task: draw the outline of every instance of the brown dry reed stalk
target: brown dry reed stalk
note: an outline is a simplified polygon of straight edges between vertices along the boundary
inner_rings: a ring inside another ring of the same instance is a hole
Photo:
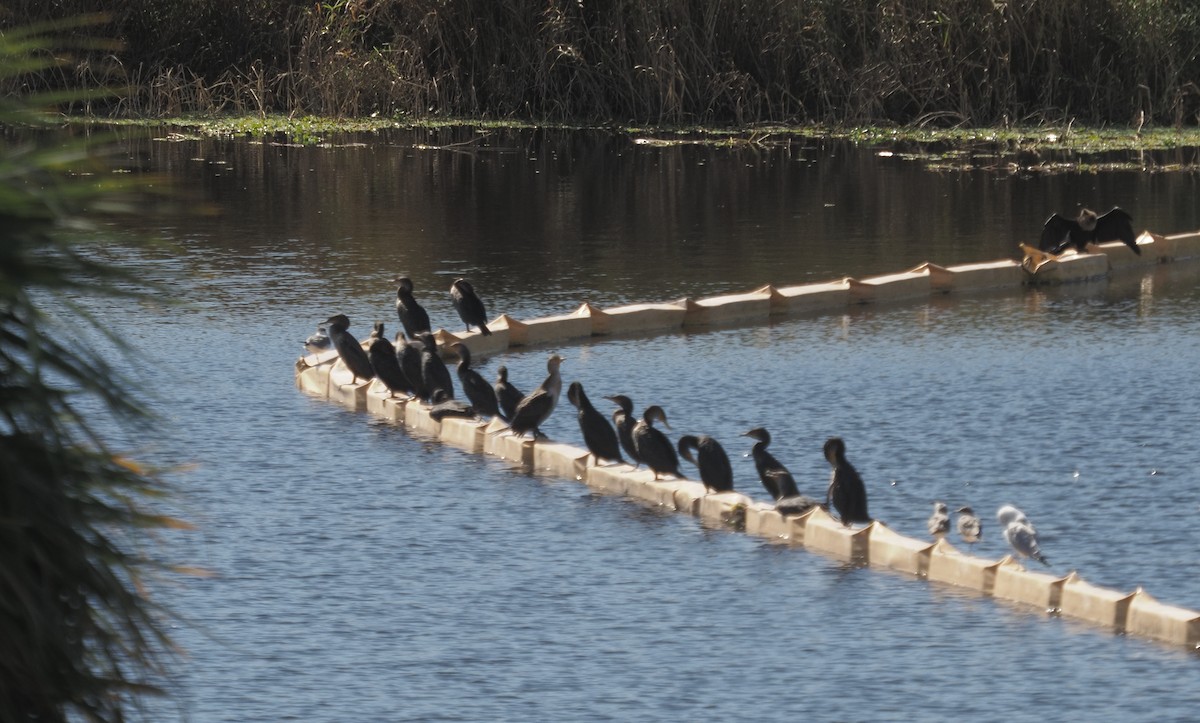
[[[322,3],[267,0],[131,0],[123,4],[93,0],[62,0],[54,5],[56,14],[110,10],[113,22],[101,30],[125,42],[113,64],[134,95],[114,111],[152,115],[226,111],[360,116],[367,113],[659,124],[745,124],[785,122],[991,124],[1024,122],[1130,124],[1143,112],[1150,123],[1195,123],[1200,107],[1200,6],[1190,0],[608,0],[328,0]],[[42,0],[17,0],[0,23],[37,20],[51,12]],[[42,79],[48,86],[71,82],[69,77]]]

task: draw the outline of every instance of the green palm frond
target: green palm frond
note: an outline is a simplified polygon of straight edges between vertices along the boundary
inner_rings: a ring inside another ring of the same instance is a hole
[[[88,300],[103,296],[143,298],[149,290],[134,274],[107,263],[85,239],[96,217],[130,210],[137,181],[108,175],[95,140],[40,146],[17,133],[0,134],[0,471],[0,720],[124,720],[131,701],[157,690],[171,646],[161,627],[165,613],[147,595],[146,576],[169,568],[151,557],[154,530],[187,527],[183,522],[151,511],[146,504],[168,492],[154,472],[112,451],[90,417],[98,400],[110,417],[127,424],[143,424],[149,419],[130,382],[104,355],[61,330],[83,327],[123,351],[125,343],[89,310]],[[0,77],[10,77],[55,64],[44,29],[5,30],[0,37]],[[79,94],[44,93],[0,102],[0,125],[31,126],[57,103],[80,99]]]

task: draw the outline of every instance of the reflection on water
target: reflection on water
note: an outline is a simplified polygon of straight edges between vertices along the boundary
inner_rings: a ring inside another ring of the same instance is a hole
[[[960,715],[1037,719],[1058,713],[1127,719],[1188,719],[1199,702],[1200,672],[1195,656],[884,572],[847,568],[831,560],[592,493],[577,483],[529,477],[496,460],[469,456],[296,392],[291,365],[317,320],[345,311],[362,337],[376,318],[394,325],[392,276],[410,274],[436,325],[460,326],[445,291],[454,275],[468,274],[494,314],[543,315],[593,303],[652,300],[894,271],[928,260],[944,264],[997,259],[1034,235],[1048,212],[1081,204],[1126,207],[1139,225],[1166,232],[1200,227],[1193,176],[1118,173],[1027,178],[983,172],[943,174],[842,143],[805,142],[786,147],[638,147],[619,134],[536,131],[476,137],[470,130],[398,132],[361,147],[295,148],[230,141],[129,141],[130,165],[165,173],[211,215],[147,217],[136,225],[175,243],[137,257],[147,278],[182,278],[185,309],[142,308],[132,325],[119,307],[97,309],[156,360],[147,372],[166,422],[147,452],[162,461],[195,460],[200,468],[179,478],[181,514],[200,526],[172,542],[172,555],[218,574],[168,587],[162,595],[185,615],[177,698],[192,720],[447,720],[915,718],[922,692],[939,691]],[[563,352],[565,381],[582,380],[593,400],[618,391],[667,408],[674,432],[714,434],[730,451],[739,488],[761,497],[740,432],[764,424],[804,492],[819,494],[829,475],[819,445],[839,433],[872,492],[872,511],[902,532],[918,536],[935,497],[985,510],[1013,501],[1034,518],[1055,571],[1126,589],[1140,583],[1167,601],[1200,608],[1193,521],[1200,510],[1200,391],[1191,366],[1200,353],[1198,266],[1179,264],[1094,284],[858,309],[764,326],[534,349],[478,361],[486,377],[502,362],[525,390],[541,381],[549,352]],[[544,427],[555,438],[579,440],[566,403]],[[984,555],[1004,552],[991,515],[984,515]]]

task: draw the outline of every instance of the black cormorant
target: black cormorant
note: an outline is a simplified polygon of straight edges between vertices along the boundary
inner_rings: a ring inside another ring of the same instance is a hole
[[[393,394],[398,392],[403,393],[411,397],[415,395],[415,389],[401,368],[396,349],[392,343],[383,336],[383,323],[379,322],[368,346],[367,354],[372,367],[376,375]]]
[[[374,378],[374,372],[367,354],[354,336],[347,331],[351,321],[343,314],[338,314],[331,317],[325,322],[332,342],[343,362],[353,376],[353,383],[357,383],[359,379],[368,380]]]
[[[463,393],[469,401],[477,414],[494,417],[499,415],[499,409],[496,394],[492,386],[476,371],[470,367],[471,357],[469,348],[461,342],[455,342],[452,346],[460,358],[456,370]]]
[[[432,401],[433,395],[438,389],[442,389],[446,394],[447,398],[455,398],[454,389],[452,379],[448,369],[438,352],[436,338],[430,333],[424,333],[418,336],[423,346],[421,353],[421,367],[424,390],[428,393],[428,398],[422,401]]]
[[[1121,240],[1136,254],[1141,254],[1132,225],[1132,217],[1120,207],[1115,207],[1107,213],[1099,215],[1089,209],[1083,208],[1076,219],[1069,219],[1056,213],[1049,217],[1045,223],[1039,244],[1040,250],[1058,254],[1072,247],[1083,254],[1088,243],[1101,243],[1114,240]]]
[[[596,464],[602,459],[618,462],[624,462],[620,452],[620,447],[616,432],[606,417],[595,409],[585,393],[582,384],[576,381],[568,386],[567,397],[570,403],[577,408],[577,417],[584,441]]]
[[[732,469],[728,456],[719,443],[709,435],[686,435],[680,437],[677,444],[679,454],[698,468],[701,480],[709,492],[732,492],[734,488]]]
[[[634,469],[640,468],[641,460],[633,442],[632,433],[637,421],[633,411],[633,404],[630,398],[624,395],[611,395],[604,398],[617,404],[619,408],[613,412],[612,417],[622,449],[634,464]]]
[[[430,417],[440,422],[447,417],[456,417],[476,419],[476,410],[469,404],[446,396],[445,390],[437,389],[431,399],[432,404],[429,410]]]
[[[776,509],[783,514],[800,514],[819,504],[817,500],[801,494],[790,471],[767,450],[772,438],[764,427],[756,427],[743,434],[756,440],[751,452],[761,482],[764,488],[772,497],[776,505]]]
[[[432,332],[428,315],[424,309],[417,301],[412,293],[413,287],[412,281],[407,277],[398,277],[392,280],[398,285],[395,306],[397,313],[406,335],[411,339],[415,339],[419,333]]]
[[[394,343],[397,359],[402,370],[413,388],[413,396],[422,400],[431,399],[432,391],[426,388],[422,367],[422,353],[425,345],[419,340],[405,340],[403,333],[398,333]]]
[[[450,291],[453,303],[461,319],[467,326],[467,332],[471,330],[472,325],[479,327],[480,332],[486,336],[491,334],[486,324],[486,313],[484,305],[468,281],[462,278],[458,278],[453,281]]]
[[[317,354],[331,348],[332,342],[328,335],[324,326],[318,326],[316,331],[306,339],[303,345],[306,351],[311,354]]]
[[[662,474],[670,474],[678,478],[684,477],[678,469],[679,462],[674,448],[665,434],[653,426],[653,422],[657,419],[670,429],[664,410],[659,405],[652,405],[645,410],[641,419],[634,425],[631,435],[639,460],[644,463],[653,471],[655,481]]]
[[[827,504],[831,504],[837,511],[844,526],[848,526],[853,523],[869,523],[873,521],[869,514],[866,489],[863,482],[856,470],[845,458],[845,444],[841,438],[831,437],[824,445],[824,454],[832,468],[832,477],[827,493]]]
[[[514,411],[509,424],[510,428],[515,435],[522,436],[526,433],[532,431],[535,437],[543,436],[539,428],[555,409],[561,389],[562,382],[559,369],[563,358],[556,354],[550,357],[547,362],[548,376],[539,387],[522,399]]]
[[[510,422],[517,406],[524,397],[523,393],[508,381],[508,371],[506,366],[498,366],[497,371],[497,378],[493,388],[498,402],[500,417],[506,422]]]

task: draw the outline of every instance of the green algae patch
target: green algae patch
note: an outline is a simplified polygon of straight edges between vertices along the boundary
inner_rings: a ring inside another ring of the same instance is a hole
[[[322,146],[346,145],[329,139],[350,134],[371,134],[393,129],[471,128],[485,133],[491,131],[545,129],[569,131],[600,131],[628,136],[632,144],[649,147],[700,145],[716,148],[771,147],[839,140],[874,149],[878,156],[919,163],[934,172],[991,171],[1001,173],[1094,173],[1119,170],[1153,172],[1200,171],[1200,128],[1164,128],[1047,126],[995,128],[868,127],[759,125],[739,128],[695,126],[665,127],[576,125],[503,119],[424,118],[412,116],[374,116],[362,118],[332,118],[316,116],[246,115],[113,120],[89,118],[79,122],[160,128],[168,131],[162,140],[184,141],[208,137],[236,137],[281,145]]]

